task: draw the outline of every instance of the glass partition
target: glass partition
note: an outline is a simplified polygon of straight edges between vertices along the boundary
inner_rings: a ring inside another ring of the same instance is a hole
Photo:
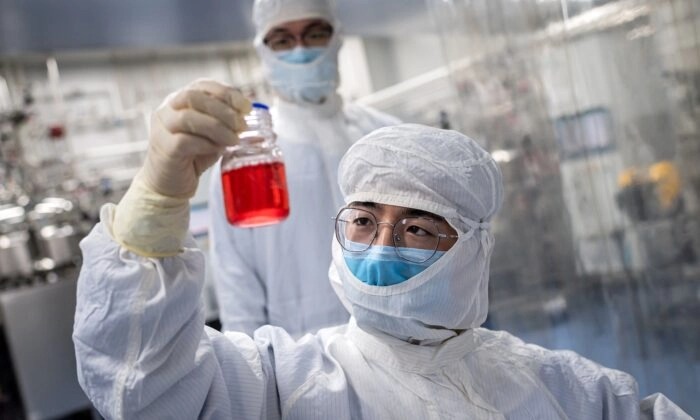
[[[597,362],[632,373],[639,382],[642,395],[662,391],[692,416],[700,416],[700,218],[700,3],[696,0],[597,1],[591,0],[427,0],[447,59],[447,70],[457,99],[450,111],[452,124],[481,142],[502,165],[507,191],[503,210],[494,225],[497,243],[492,265],[488,327],[507,330],[527,340],[550,348],[571,349]]]

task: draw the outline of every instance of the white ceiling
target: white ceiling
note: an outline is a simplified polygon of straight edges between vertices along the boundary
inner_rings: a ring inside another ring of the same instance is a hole
[[[250,19],[252,0],[0,0],[0,57],[32,53],[52,53],[57,51],[164,47],[178,45],[252,40],[253,31]],[[427,12],[425,0],[338,0],[339,13],[345,32],[351,35],[384,35],[397,36],[403,33],[432,32],[432,25]]]

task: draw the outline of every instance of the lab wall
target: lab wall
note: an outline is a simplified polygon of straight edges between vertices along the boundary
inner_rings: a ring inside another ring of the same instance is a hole
[[[408,37],[367,37],[363,38],[372,83],[373,91],[380,90],[421,75],[445,65],[445,59],[439,37],[434,34],[419,34]]]

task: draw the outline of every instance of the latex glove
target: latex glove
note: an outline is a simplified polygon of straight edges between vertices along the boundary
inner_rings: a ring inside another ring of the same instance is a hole
[[[251,104],[238,90],[211,80],[199,79],[185,88],[170,95],[152,115],[149,147],[144,165],[133,181],[129,189],[116,208],[111,219],[102,221],[108,224],[115,240],[131,251],[146,257],[164,257],[176,255],[180,252],[186,236],[189,223],[189,200],[196,192],[199,176],[221,156],[227,146],[238,144],[238,133],[246,129],[244,117],[251,109]]]
[[[251,104],[238,90],[211,80],[201,79],[192,83],[185,88],[170,95],[152,116],[149,149],[141,174],[145,183],[156,192],[165,196],[190,198],[195,194],[198,184],[198,177],[220,157],[226,147],[236,145],[238,141],[237,133],[246,130],[244,115],[251,111]]]

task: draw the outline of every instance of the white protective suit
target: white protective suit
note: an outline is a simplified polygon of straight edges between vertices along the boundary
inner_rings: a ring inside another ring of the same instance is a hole
[[[290,217],[280,225],[245,230],[230,226],[225,217],[219,164],[214,169],[210,186],[211,238],[211,259],[219,306],[219,317],[224,330],[241,331],[251,335],[260,326],[270,324],[282,327],[293,336],[297,337],[320,328],[346,323],[349,317],[327,281],[328,266],[331,260],[329,242],[333,229],[332,219],[343,202],[337,186],[337,167],[341,157],[353,142],[375,129],[400,123],[397,119],[369,108],[353,104],[344,104],[337,92],[337,70],[333,67],[332,92],[323,104],[317,104],[277,99],[272,108],[273,125],[284,156],[290,199]],[[313,73],[320,63],[298,64],[281,63],[263,43],[262,38],[272,27],[285,21],[315,17],[325,19],[335,27],[334,37],[326,53],[335,63],[341,42],[340,27],[331,4],[326,0],[257,0],[254,7],[254,20],[258,36],[255,41],[267,78],[275,86],[273,66],[283,66],[285,71],[300,71],[313,79],[323,77]],[[304,84],[299,80],[290,80],[291,84]]]
[[[637,384],[630,375],[598,365],[570,351],[551,351],[527,344],[506,333],[477,328],[487,313],[488,256],[494,244],[487,224],[500,205],[502,194],[501,176],[495,163],[475,142],[458,133],[410,124],[377,130],[350,148],[340,165],[339,176],[345,201],[365,200],[420,209],[443,215],[460,234],[456,244],[439,260],[414,278],[392,286],[367,286],[351,274],[334,240],[331,279],[353,315],[350,324],[323,330],[295,341],[281,328],[267,326],[256,330],[254,338],[235,332],[222,334],[205,326],[199,298],[204,274],[204,257],[190,242],[180,256],[155,259],[138,256],[116,244],[110,234],[113,206],[103,208],[101,222],[81,244],[85,258],[79,282],[74,338],[80,384],[96,407],[106,418],[309,419],[637,419],[687,419],[691,418],[660,393],[639,402]]]

